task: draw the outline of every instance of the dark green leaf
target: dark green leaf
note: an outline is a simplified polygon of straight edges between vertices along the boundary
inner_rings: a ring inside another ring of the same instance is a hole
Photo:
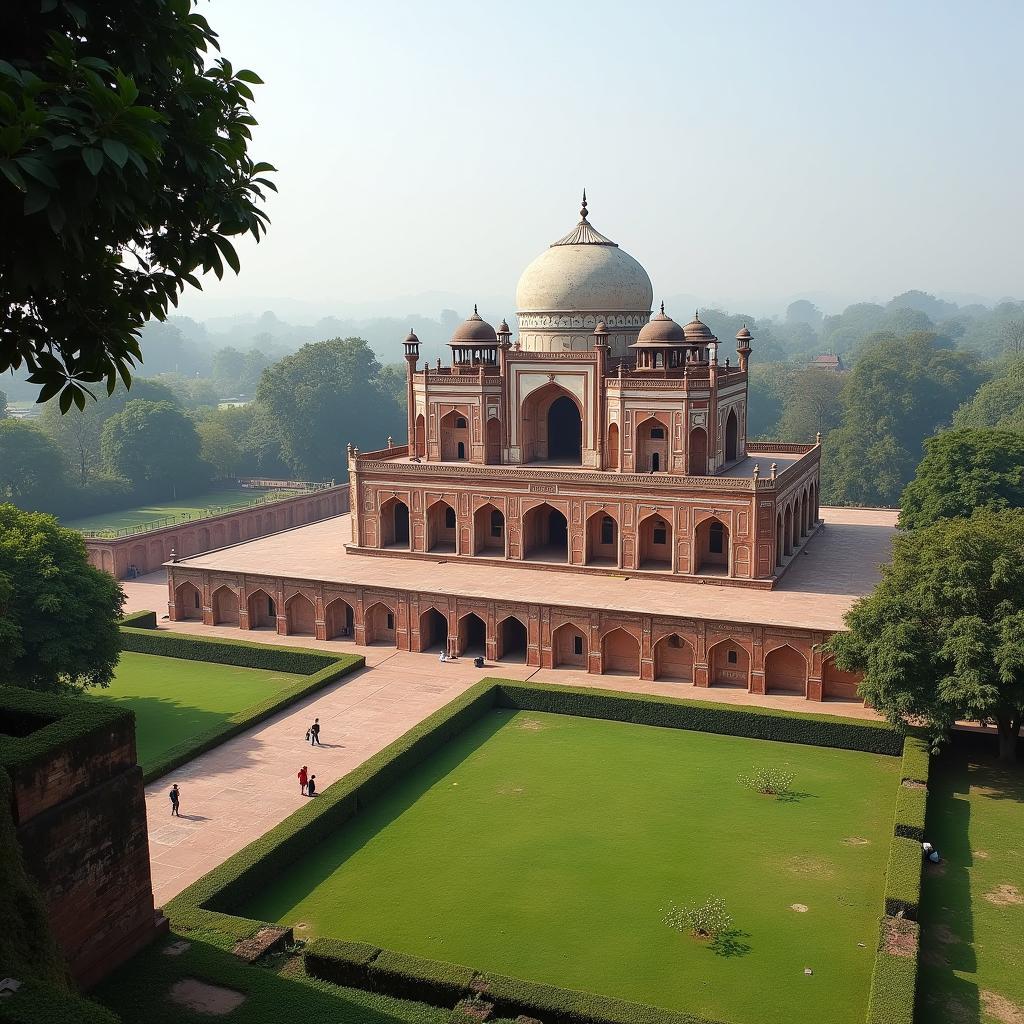
[[[24,172],[51,188],[58,188],[58,182],[49,167],[37,157],[29,156],[22,156],[17,158],[18,165]]]
[[[27,191],[27,185],[16,163],[10,159],[0,160],[0,170],[11,184],[21,192]]]
[[[110,160],[119,168],[123,167],[128,158],[129,152],[128,147],[119,141],[112,139],[104,139],[102,143],[103,151]]]
[[[82,150],[82,156],[85,163],[88,168],[93,175],[97,175],[101,170],[103,162],[103,153],[98,149],[90,147]]]

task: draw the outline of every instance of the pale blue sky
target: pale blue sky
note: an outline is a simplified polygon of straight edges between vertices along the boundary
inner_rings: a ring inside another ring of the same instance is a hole
[[[184,301],[181,312],[196,316],[284,309],[287,298],[324,312],[345,305],[436,291],[510,300],[522,266],[575,222],[579,189],[587,186],[593,223],[644,263],[659,295],[689,294],[703,302],[777,309],[795,295],[821,296],[825,305],[888,296],[913,286],[954,295],[1024,295],[1021,235],[1024,228],[1024,2],[719,2],[715,3],[423,2],[352,3],[323,0],[213,0],[202,6],[233,63],[258,70],[256,155],[280,167],[269,236],[257,249],[243,245],[243,274]]]

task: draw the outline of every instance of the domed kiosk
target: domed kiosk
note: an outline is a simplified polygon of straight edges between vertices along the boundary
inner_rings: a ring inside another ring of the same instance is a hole
[[[590,224],[585,191],[579,221],[573,230],[554,242],[527,266],[517,283],[516,299],[520,348],[533,351],[583,350],[593,347],[593,332],[602,320],[608,329],[608,345],[612,356],[623,357],[651,315],[653,289],[649,276],[640,263]]]

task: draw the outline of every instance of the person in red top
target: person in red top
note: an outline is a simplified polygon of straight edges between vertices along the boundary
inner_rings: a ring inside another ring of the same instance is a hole
[[[305,796],[308,782],[308,770],[307,766],[302,766],[302,767],[297,774],[300,785],[300,792]]]

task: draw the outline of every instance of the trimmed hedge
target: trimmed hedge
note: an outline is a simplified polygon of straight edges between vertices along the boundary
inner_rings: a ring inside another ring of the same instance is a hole
[[[119,624],[123,627],[130,627],[154,630],[157,628],[157,616],[155,611],[142,610],[132,613],[122,618]]]
[[[901,776],[902,780],[920,783],[928,785],[931,760],[930,745],[926,739],[916,734],[911,734],[905,738],[903,749],[902,772]]]
[[[310,675],[338,662],[340,656],[321,651],[255,643],[249,641],[197,636],[121,626],[122,650],[139,653],[297,674]]]
[[[899,957],[885,950],[886,931],[890,921],[884,916],[880,923],[879,941],[872,974],[866,1024],[913,1024],[919,960],[920,929],[918,923],[904,920],[900,926],[909,929],[914,933],[915,947],[913,954]]]
[[[920,843],[911,839],[895,836],[891,842],[884,893],[885,913],[890,916],[902,915],[912,920],[916,920],[920,899],[923,856]]]
[[[314,650],[261,644],[245,641],[203,637],[122,626],[122,651],[304,675],[306,679],[259,703],[234,714],[224,723],[190,738],[165,752],[159,760],[145,771],[144,780],[147,784],[359,668],[364,667],[365,659],[360,655],[335,654]]]
[[[447,1006],[477,994],[494,1005],[497,1018],[510,1018],[520,1014],[541,1017],[546,1024],[702,1024],[716,1024],[706,1018],[598,995],[529,982],[497,974],[479,972],[469,967],[426,959],[361,943],[319,938],[305,946],[303,957],[306,970],[312,976],[338,984],[359,987],[398,997]]]
[[[903,752],[903,736],[887,724],[820,714],[794,713],[765,708],[688,700],[642,694],[629,694],[545,684],[486,679],[499,688],[499,705],[513,709],[545,712],[753,738],[857,750],[897,756]]]
[[[470,689],[325,790],[263,836],[228,859],[169,902],[165,910],[178,929],[222,931],[241,919],[222,913],[252,895],[322,839],[329,835],[404,773],[414,767],[494,706],[495,688],[483,681]]]
[[[894,834],[896,836],[916,840],[919,844],[924,840],[927,790],[915,782],[912,787],[902,784],[898,787],[896,800]]]

